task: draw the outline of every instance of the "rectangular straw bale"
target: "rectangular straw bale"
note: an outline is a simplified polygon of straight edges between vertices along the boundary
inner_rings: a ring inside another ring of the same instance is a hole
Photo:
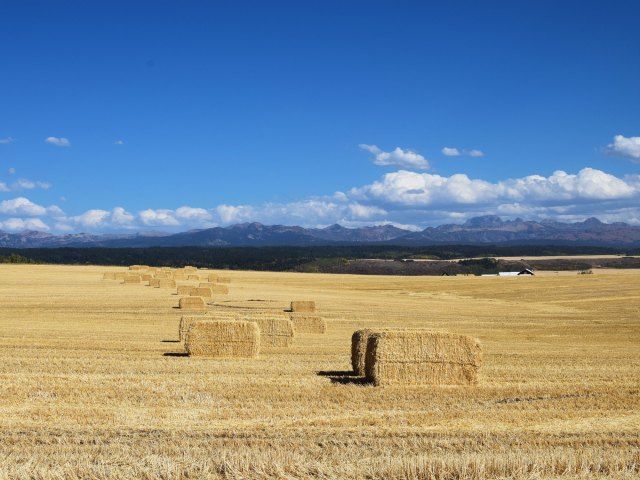
[[[177,287],[177,294],[180,295],[184,295],[189,296],[191,291],[193,287],[189,285],[180,285],[178,286]]]
[[[182,316],[179,326],[179,337],[181,341],[184,341],[186,333],[193,322],[199,320],[224,320],[235,321],[240,319],[237,312],[226,310],[213,310],[202,314],[194,315],[188,315]]]
[[[205,313],[194,315],[183,315],[180,319],[180,324],[178,327],[178,334],[180,341],[184,341],[191,326],[191,324],[199,320],[225,320],[234,321],[239,319],[235,312],[219,311],[210,311]]]
[[[114,280],[115,280],[115,273],[113,272],[105,272],[103,275],[103,279]]]
[[[145,265],[131,265],[130,267],[129,265],[129,270],[145,270],[149,267]]]
[[[214,283],[217,283],[218,279],[218,275],[216,274],[210,274],[207,276],[208,282]]]
[[[200,287],[192,287],[189,294],[191,296],[210,298],[212,297],[212,291],[210,288]]]
[[[351,361],[353,370],[356,375],[361,376],[365,376],[365,363],[368,338],[373,331],[372,329],[362,329],[354,332],[352,336],[351,353]]]
[[[197,271],[197,267],[191,266],[185,266],[184,265],[183,270],[190,272],[194,272]]]
[[[314,301],[291,301],[291,312],[307,312],[311,313],[316,311],[316,306]]]
[[[304,313],[290,313],[290,319],[293,323],[296,333],[313,333],[322,334],[326,332],[327,325],[325,320],[321,316]]]
[[[126,284],[137,284],[141,283],[141,276],[139,275],[125,275],[123,283]]]
[[[192,296],[188,297],[183,297],[179,299],[179,308],[183,310],[189,310],[204,311],[206,308],[204,301],[201,297]]]
[[[194,280],[199,281],[200,279],[198,275],[193,274],[189,274],[187,277],[187,280]]]
[[[207,288],[212,288],[214,284],[215,283],[205,282],[200,282],[198,286],[198,287]]]
[[[482,351],[477,340],[469,336],[420,330],[390,331],[372,332],[368,339],[365,364],[366,377],[376,385],[392,385],[396,384],[413,385],[460,385],[477,383],[477,374],[482,362]]]
[[[152,279],[153,278],[151,274],[143,274],[141,277],[141,281],[148,281]]]
[[[159,279],[167,279],[171,278],[171,275],[169,273],[165,272],[157,272],[154,274],[154,278]]]
[[[218,277],[217,282],[217,283],[224,284],[230,284],[231,282],[231,278],[229,277]]]
[[[192,323],[186,334],[185,343],[185,351],[192,356],[204,356],[220,358],[252,358],[258,355],[260,348],[260,331],[258,325],[253,322],[226,320],[200,320]]]
[[[294,337],[294,326],[292,321],[277,313],[269,313],[246,311],[239,315],[240,320],[256,322],[260,329],[261,343],[261,347],[288,347],[292,344]]]
[[[171,279],[159,279],[158,284],[158,288],[176,288],[176,284],[175,280]]]
[[[173,268],[169,267],[164,266],[166,267],[161,267],[161,270],[167,272],[169,272],[173,270],[171,269]]]
[[[199,314],[197,315],[183,315],[180,320],[179,324],[179,328],[178,332],[180,341],[184,341],[186,337],[186,333],[194,322],[202,320],[211,320],[212,318],[205,314]]]
[[[225,294],[225,295],[229,293],[229,288],[225,285],[214,284],[211,289],[214,294]]]
[[[183,272],[174,272],[173,275],[173,279],[178,280],[186,280],[187,278],[187,274]]]
[[[125,276],[129,274],[126,272],[116,272],[114,275],[115,279],[118,280],[124,280]]]
[[[153,278],[148,281],[148,286],[154,287],[157,288],[159,287],[160,279],[157,279]]]

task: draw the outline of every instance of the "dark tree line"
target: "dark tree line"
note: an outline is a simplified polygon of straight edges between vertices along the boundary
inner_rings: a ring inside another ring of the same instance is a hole
[[[417,258],[446,259],[505,256],[514,257],[525,256],[639,254],[639,249],[634,251],[605,247],[572,246],[450,245],[418,247],[347,245],[342,246],[290,247],[163,247],[141,248],[48,248],[26,249],[0,249],[0,263],[34,263],[125,266],[133,264],[179,267],[190,265],[206,268],[237,270],[292,271],[329,271],[331,266],[342,265],[348,260],[369,259],[395,260]],[[482,270],[495,267],[490,260],[485,260]]]

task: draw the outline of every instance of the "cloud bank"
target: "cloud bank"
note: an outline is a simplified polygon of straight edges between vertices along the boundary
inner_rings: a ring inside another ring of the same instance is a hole
[[[594,215],[607,222],[620,221],[640,225],[640,175],[616,176],[597,169],[585,168],[575,173],[559,170],[548,176],[534,175],[492,182],[462,174],[447,176],[407,170],[399,170],[384,174],[376,181],[327,196],[308,198],[286,203],[240,204],[221,204],[206,208],[183,206],[173,209],[146,209],[133,213],[120,206],[110,210],[92,209],[78,215],[68,215],[56,205],[40,205],[22,196],[0,202],[0,228],[9,231],[28,229],[59,232],[126,232],[155,230],[175,231],[257,221],[268,224],[284,224],[319,227],[337,223],[350,227],[380,224],[392,224],[413,230],[444,223],[458,223],[476,215],[497,214],[508,218],[522,216],[531,219],[552,218],[563,221],[578,221]]]

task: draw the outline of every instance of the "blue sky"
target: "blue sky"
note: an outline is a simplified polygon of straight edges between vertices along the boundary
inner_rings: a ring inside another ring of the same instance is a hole
[[[0,230],[36,229],[53,233],[88,232],[176,231],[250,221],[318,226],[340,223],[347,226],[393,223],[415,229],[443,223],[459,223],[475,215],[496,214],[509,218],[580,220],[590,216],[640,225],[640,3],[634,1],[436,2],[134,1],[25,1],[1,2],[0,43],[3,47],[0,74]]]

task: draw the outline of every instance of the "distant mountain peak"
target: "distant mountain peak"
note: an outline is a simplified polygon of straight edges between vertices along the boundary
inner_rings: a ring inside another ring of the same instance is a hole
[[[500,217],[495,215],[485,215],[471,218],[466,221],[463,225],[464,227],[477,228],[484,228],[500,226],[504,223]]]
[[[237,246],[290,246],[356,244],[388,244],[421,246],[439,244],[566,244],[626,246],[640,246],[640,227],[619,223],[607,224],[594,217],[581,222],[564,223],[553,220],[529,221],[520,219],[505,221],[493,214],[469,219],[462,224],[451,224],[427,228],[419,233],[404,230],[390,224],[352,228],[336,224],[323,228],[306,228],[298,226],[267,225],[257,222],[238,224],[226,227],[216,227],[172,234],[157,232],[126,234],[95,235],[86,233],[55,235],[46,232],[28,231],[17,233],[0,232],[0,247],[12,248],[101,247],[172,247],[193,246],[214,247]]]
[[[345,230],[346,228],[341,225],[336,223],[326,227],[322,230],[329,231],[333,231],[335,232]]]

